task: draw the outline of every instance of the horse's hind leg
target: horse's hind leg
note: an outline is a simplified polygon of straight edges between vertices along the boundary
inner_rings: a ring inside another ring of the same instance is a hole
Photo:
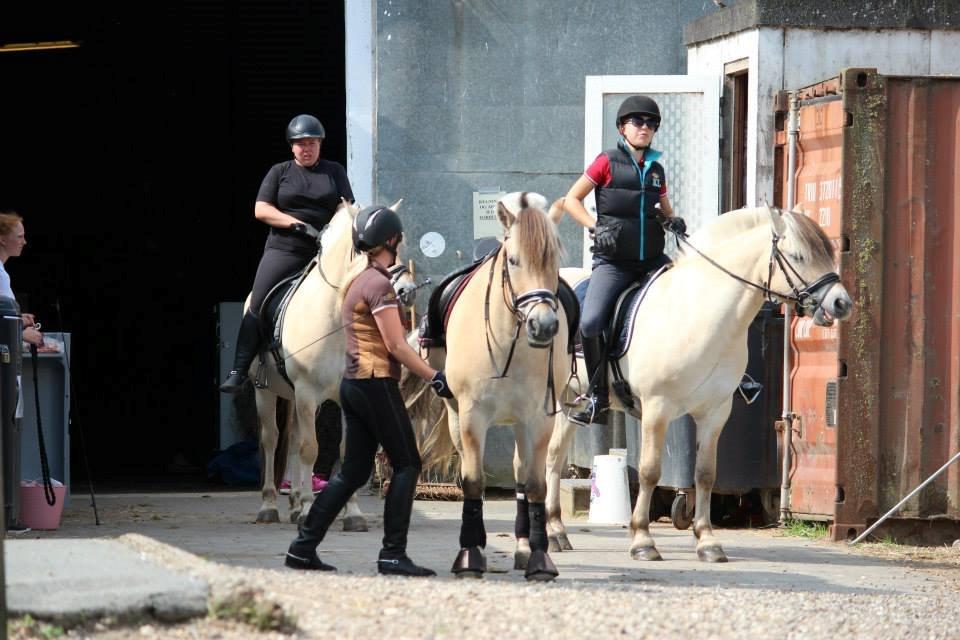
[[[706,562],[727,562],[727,557],[712,530],[710,510],[712,490],[716,479],[717,453],[717,445],[721,431],[729,415],[732,404],[732,396],[728,396],[722,403],[704,415],[694,417],[697,424],[697,450],[695,471],[696,503],[693,530],[698,542],[696,548],[699,559]]]
[[[313,469],[317,456],[316,417],[319,404],[312,394],[301,392],[296,395],[295,404],[295,413],[288,422],[291,430],[291,447],[295,447],[296,455],[290,457],[291,499],[291,522],[300,523],[309,511],[313,502],[312,481]]]
[[[530,534],[529,504],[526,492],[526,485],[522,480],[525,475],[524,469],[521,463],[519,452],[519,447],[516,447],[514,455],[514,476],[516,480],[516,504],[515,529],[516,545],[514,555],[514,569],[526,570],[531,553],[529,540]]]
[[[546,499],[548,539],[550,552],[557,552],[573,549],[568,537],[562,518],[559,495],[560,491],[560,478],[571,442],[576,432],[576,425],[568,421],[562,412],[557,414],[546,457]]]
[[[668,423],[668,419],[662,403],[658,401],[645,402],[642,424],[641,447],[638,466],[639,491],[631,522],[632,539],[630,549],[630,556],[636,560],[663,560],[649,532],[650,503],[660,475],[661,467],[661,453]]]
[[[547,535],[545,498],[546,491],[545,463],[554,423],[554,418],[545,418],[539,428],[534,430],[533,440],[526,449],[526,485],[530,526],[529,541],[531,552],[524,576],[529,581],[550,581],[556,578],[559,572],[548,554],[549,543]]]
[[[455,559],[451,570],[459,578],[471,577],[479,579],[486,570],[486,560],[483,551],[486,545],[486,534],[483,519],[483,499],[485,484],[483,469],[483,458],[487,425],[479,425],[475,417],[472,421],[468,413],[465,417],[458,417],[452,413],[449,419],[452,436],[455,431],[459,431],[461,446],[461,465],[462,487],[464,497],[461,530],[459,540],[461,549]]]
[[[262,390],[255,391],[257,411],[260,427],[260,438],[264,467],[263,472],[262,503],[256,518],[256,523],[279,523],[279,513],[277,507],[277,491],[274,475],[274,459],[279,437],[279,433],[276,421],[276,410],[277,396]]]

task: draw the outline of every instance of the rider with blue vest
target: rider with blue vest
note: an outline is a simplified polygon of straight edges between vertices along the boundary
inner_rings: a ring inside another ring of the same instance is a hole
[[[620,137],[616,148],[603,151],[574,184],[565,197],[564,208],[580,224],[589,228],[593,237],[593,268],[582,311],[580,327],[584,355],[592,392],[583,408],[570,414],[569,419],[578,424],[607,424],[609,403],[607,379],[606,346],[603,332],[607,329],[612,311],[618,297],[626,288],[670,260],[664,253],[665,228],[682,234],[686,228],[683,218],[675,217],[668,197],[664,168],[658,161],[662,154],[650,146],[660,125],[661,115],[657,103],[649,96],[635,95],[624,100],[617,112],[616,123]],[[584,209],[583,200],[591,191],[596,191],[597,220]]]

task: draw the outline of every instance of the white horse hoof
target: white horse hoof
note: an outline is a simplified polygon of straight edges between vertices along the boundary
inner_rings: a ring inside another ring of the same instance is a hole
[[[528,565],[529,558],[531,553],[530,550],[517,550],[514,555],[514,570],[526,570]]]
[[[728,562],[728,558],[719,546],[710,546],[698,549],[697,550],[697,554],[700,561],[714,563],[723,563]]]
[[[367,522],[363,516],[346,516],[343,521],[343,531],[348,532],[368,532],[368,527]]]
[[[566,551],[573,550],[573,548],[566,533],[560,533],[555,536],[551,537],[551,544],[555,539],[558,546],[558,551]]]
[[[280,523],[279,511],[275,508],[267,508],[259,511],[256,518],[256,523],[266,524],[273,523]]]
[[[651,546],[650,547],[636,548],[630,550],[631,558],[635,560],[652,561],[660,561],[663,559],[658,550],[655,547]]]

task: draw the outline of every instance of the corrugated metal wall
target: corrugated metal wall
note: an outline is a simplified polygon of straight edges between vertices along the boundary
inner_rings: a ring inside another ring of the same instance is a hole
[[[834,80],[801,91],[802,105],[797,197],[840,245],[840,273],[856,304],[854,317],[834,330],[809,329],[803,320],[793,326],[796,365],[791,376],[795,412],[801,417],[792,498],[795,516],[832,517],[834,539],[845,539],[862,531],[945,463],[960,446],[960,284],[957,265],[960,258],[960,174],[960,79],[885,77],[872,70],[851,69]],[[960,515],[960,471],[954,467],[901,508],[893,525],[955,523]]]

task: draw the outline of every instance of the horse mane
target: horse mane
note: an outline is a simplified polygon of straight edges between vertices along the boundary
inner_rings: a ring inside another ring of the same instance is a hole
[[[524,264],[539,275],[553,274],[558,271],[562,255],[562,248],[555,226],[542,209],[527,206],[520,211],[513,226],[515,239],[518,252],[524,256]]]
[[[737,209],[721,215],[709,222],[690,237],[690,243],[698,249],[705,251],[730,241],[735,241],[742,235],[762,225],[768,227],[772,224],[767,206]],[[782,218],[787,228],[787,240],[795,251],[812,260],[824,260],[835,261],[835,250],[833,244],[820,225],[804,214],[798,212],[782,211]],[[697,254],[687,249],[676,262]]]

